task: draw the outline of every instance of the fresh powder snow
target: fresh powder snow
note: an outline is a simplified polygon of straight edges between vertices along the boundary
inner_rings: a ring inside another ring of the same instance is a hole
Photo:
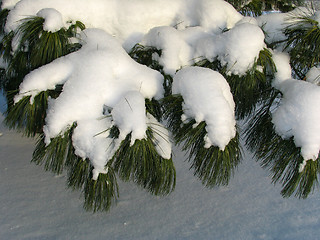
[[[43,8],[45,9],[41,9],[37,14],[38,17],[41,17],[45,20],[43,26],[43,30],[50,32],[54,32],[59,31],[62,27],[63,29],[64,25],[61,13],[55,9],[51,8]]]
[[[206,128],[207,134],[204,139],[206,143],[204,147],[217,146],[222,150],[223,150],[230,140],[235,137],[236,132],[235,125],[236,124],[234,114],[235,105],[233,99],[228,83],[220,73],[206,68],[194,67],[188,67],[179,71],[174,77],[172,90],[173,94],[180,94],[183,98],[183,106],[182,106],[184,113],[182,116],[182,120],[186,121],[191,119],[195,119],[197,125],[204,120],[207,124]]]

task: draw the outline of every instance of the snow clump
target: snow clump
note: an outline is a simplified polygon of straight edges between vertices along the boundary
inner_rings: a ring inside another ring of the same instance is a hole
[[[60,30],[60,29],[64,27],[64,25],[61,13],[58,11],[52,8],[45,8],[41,10],[36,14],[38,17],[42,17],[45,20],[43,24],[43,30],[50,32],[56,32]]]
[[[287,139],[294,137],[295,146],[301,147],[301,154],[304,159],[304,163],[300,167],[300,171],[302,171],[305,165],[307,160],[315,160],[319,157],[320,145],[320,127],[319,123],[320,109],[320,87],[309,82],[298,80],[290,79],[284,81],[279,85],[278,89],[282,92],[283,96],[280,102],[280,106],[278,108],[272,115],[272,121],[275,126],[275,130],[282,138]]]
[[[147,125],[144,99],[159,99],[164,96],[162,86],[163,76],[158,72],[140,64],[132,60],[115,38],[100,29],[85,29],[80,36],[83,46],[79,51],[69,54],[35,70],[26,76],[20,87],[20,93],[15,97],[16,102],[25,96],[35,96],[40,92],[49,89],[54,89],[56,84],[63,84],[63,90],[57,99],[49,99],[46,121],[44,128],[46,144],[50,144],[50,139],[58,136],[64,132],[76,122],[77,124],[73,136],[73,143],[77,155],[83,158],[89,158],[92,162],[95,169],[96,178],[99,172],[105,173],[104,165],[113,155],[126,134],[132,131],[132,144],[137,139],[143,139]],[[114,125],[119,128],[121,137],[117,141],[106,137],[109,135],[108,129]],[[111,110],[111,119],[103,113],[106,107]],[[171,149],[171,146],[159,146],[163,149]],[[158,141],[162,144],[171,144],[168,142]],[[163,155],[163,151],[158,154]],[[171,155],[166,152],[166,156]]]
[[[223,65],[227,65],[228,74],[243,75],[252,67],[255,61],[259,56],[260,51],[265,47],[264,39],[264,35],[260,27],[254,24],[247,22],[241,22],[229,30],[218,35],[207,36],[206,38],[201,39],[197,42],[195,58],[205,58],[213,62],[217,57]]]
[[[216,146],[223,150],[230,140],[235,137],[236,131],[235,127],[236,123],[234,109],[235,111],[235,104],[228,83],[220,73],[206,68],[196,67],[186,67],[179,71],[174,77],[172,90],[174,94],[180,94],[183,98],[183,111],[182,120],[186,121],[191,119],[195,119],[197,126],[200,122],[205,121],[207,125],[206,128],[207,134],[204,139],[206,143],[205,147]]]

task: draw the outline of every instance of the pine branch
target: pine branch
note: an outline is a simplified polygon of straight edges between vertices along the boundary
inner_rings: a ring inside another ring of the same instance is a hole
[[[130,133],[122,142],[119,148],[114,155],[112,159],[112,165],[122,180],[127,181],[133,181],[155,195],[166,195],[174,190],[176,181],[176,173],[172,159],[165,159],[160,156],[155,148],[154,135],[152,128],[149,127],[146,133],[146,139],[136,140],[134,144],[130,147],[131,137]]]
[[[287,139],[282,139],[275,131],[272,122],[271,113],[271,109],[275,107],[274,102],[277,98],[280,92],[272,90],[270,92],[270,96],[251,119],[248,123],[248,127],[245,133],[246,144],[250,150],[254,152],[254,156],[261,162],[262,167],[267,168],[272,172],[272,181],[276,183],[280,182],[283,187],[281,194],[285,197],[289,197],[294,194],[297,198],[306,198],[313,190],[318,183],[318,179],[317,175],[320,170],[319,165],[320,157],[315,161],[307,161],[307,165],[302,172],[299,172],[300,164],[304,161],[300,153],[300,148],[296,147],[293,138]]]
[[[285,47],[289,52],[291,59],[291,65],[293,68],[295,74],[301,79],[303,79],[310,68],[317,65],[320,61],[320,32],[319,23],[312,17],[314,13],[311,9],[306,12],[301,12],[297,15],[293,15],[288,19],[291,23],[284,29],[284,33],[287,38]]]
[[[245,75],[241,76],[232,74],[231,75],[227,74],[227,70],[225,66],[222,66],[218,60],[211,62],[205,59],[200,61],[195,64],[197,66],[209,68],[216,71],[220,72],[225,78],[229,84],[231,89],[236,107],[235,111],[238,119],[243,119],[251,114],[254,110],[256,105],[262,98],[266,90],[271,87],[271,80],[276,70],[275,65],[272,59],[272,55],[270,51],[266,49],[261,50],[258,58],[255,62],[251,69],[248,70]]]
[[[94,212],[101,211],[108,211],[112,205],[116,201],[119,196],[118,191],[118,186],[115,174],[114,169],[107,164],[107,174],[102,174],[100,173],[97,180],[93,180],[91,175],[86,180],[83,191],[85,199],[84,204],[84,209],[89,210]]]
[[[140,44],[136,44],[131,50],[129,53],[132,59],[139,63],[147,66],[150,68],[158,71],[163,75],[164,79],[163,85],[165,92],[165,96],[168,96],[172,94],[171,89],[173,80],[171,76],[165,73],[163,69],[163,65],[162,67],[159,62],[153,59],[153,55],[156,54],[161,57],[162,51],[154,47],[148,46],[144,46]]]
[[[48,97],[55,98],[61,93],[61,88],[58,86],[55,90],[51,90],[40,92],[37,96],[36,95],[32,104],[30,102],[30,96],[26,96],[19,101],[17,104],[9,103],[9,107],[6,113],[5,124],[11,129],[17,129],[23,132],[26,136],[30,137],[34,137],[37,133],[42,133],[44,124],[45,124],[46,111],[48,107]],[[9,94],[8,99],[14,99]],[[16,92],[13,92],[13,96]]]
[[[227,185],[241,159],[241,151],[238,134],[228,144],[222,152],[219,147],[213,146],[206,148],[204,138],[207,133],[206,128],[206,124],[204,121],[200,123],[195,127],[194,126],[196,122],[193,118],[187,123],[183,123],[180,116],[183,114],[182,105],[183,99],[180,95],[168,97],[164,100],[166,108],[165,116],[167,117],[168,125],[169,128],[173,134],[175,142],[178,144],[182,144],[182,149],[188,152],[189,156],[189,161],[191,162],[191,166],[194,170],[194,175],[198,177],[206,187],[211,187],[223,185]]]

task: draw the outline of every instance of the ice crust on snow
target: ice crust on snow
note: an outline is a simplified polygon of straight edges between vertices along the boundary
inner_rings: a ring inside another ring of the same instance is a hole
[[[206,146],[208,148],[213,145],[214,146],[218,146],[222,151],[230,140],[235,137],[236,132],[235,125],[236,124],[234,114],[235,104],[228,83],[220,73],[206,68],[194,67],[186,67],[179,71],[174,77],[172,90],[174,94],[180,94],[183,98],[183,106],[184,115],[182,116],[182,120],[187,121],[191,119],[195,119],[197,125],[204,120],[207,124],[206,128],[207,134],[205,138]]]

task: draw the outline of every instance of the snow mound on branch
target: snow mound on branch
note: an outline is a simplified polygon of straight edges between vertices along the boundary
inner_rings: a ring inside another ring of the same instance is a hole
[[[181,66],[190,65],[190,61],[192,58],[192,50],[190,46],[186,43],[182,36],[181,32],[172,27],[155,27],[148,32],[141,43],[142,45],[147,46],[152,46],[162,50],[161,57],[157,55],[153,56],[154,60],[158,60],[160,64],[164,67],[164,71],[168,74],[173,75]]]
[[[132,91],[127,93],[114,107],[111,113],[114,123],[120,130],[120,134],[119,138],[121,141],[124,140],[127,135],[131,132],[131,147],[136,139],[142,139],[146,137],[146,133],[147,127],[146,120],[145,99],[140,93],[136,91]]]
[[[277,110],[272,115],[272,122],[274,123],[276,132],[285,139],[287,139],[293,136],[294,137],[294,141],[297,147],[301,147],[301,154],[305,160],[300,169],[301,172],[307,160],[315,160],[319,157],[320,145],[320,126],[319,122],[320,112],[320,87],[314,84],[305,81],[290,79],[291,80],[286,80],[281,83],[278,88],[283,93],[283,97]]]
[[[9,10],[13,8],[14,8],[14,6],[21,0],[2,0],[2,3],[1,8],[4,9],[9,9]]]
[[[283,52],[279,52],[275,51],[276,52],[273,52],[272,58],[276,67],[275,80],[274,78],[273,84],[276,88],[278,87],[280,83],[284,81],[292,78],[292,70],[290,64],[290,57],[288,53]]]
[[[41,10],[36,14],[38,17],[42,17],[45,20],[43,24],[43,30],[50,32],[56,32],[60,30],[60,29],[64,27],[64,25],[61,13],[56,10],[52,8],[45,8]]]
[[[252,67],[255,61],[259,56],[259,52],[265,47],[264,40],[264,35],[261,29],[255,24],[247,22],[241,22],[228,31],[218,35],[213,35],[199,40],[197,44],[196,49],[195,58],[205,57],[207,60],[214,61],[216,57],[223,65],[227,65],[227,69],[229,74],[244,75],[248,69]]]
[[[63,91],[57,99],[50,99],[44,129],[46,143],[49,144],[51,139],[66,131],[76,121],[77,126],[74,132],[73,141],[77,156],[91,159],[96,173],[105,172],[104,167],[106,163],[113,155],[122,139],[114,142],[106,138],[108,131],[112,125],[117,125],[121,133],[126,134],[132,131],[132,141],[143,138],[146,127],[144,99],[159,98],[163,97],[163,76],[158,72],[140,64],[131,59],[116,39],[102,30],[96,29],[87,29],[81,33],[81,42],[85,45],[78,51],[58,59],[35,70],[26,76],[20,87],[20,94],[14,98],[16,102],[25,96],[35,96],[40,92],[49,89],[54,89],[57,84],[64,84]],[[110,115],[114,114],[113,122],[105,117],[105,109],[112,109]],[[169,148],[163,145],[164,149]]]
[[[269,43],[281,41],[286,39],[286,37],[283,33],[282,30],[284,27],[285,22],[288,17],[288,13],[285,13],[273,12],[257,17],[257,20],[259,24],[264,30],[266,34],[266,42]]]
[[[230,140],[235,137],[236,132],[235,125],[236,124],[234,112],[235,106],[229,85],[221,74],[215,71],[206,68],[194,67],[186,67],[181,70],[174,76],[172,94],[180,94],[183,98],[183,111],[182,120],[185,121],[190,118],[195,119],[196,123],[198,124],[204,120],[207,124],[206,128],[207,134],[205,138],[206,146],[204,147],[217,146],[222,150],[223,150]]]
[[[161,56],[156,55],[152,57],[159,62],[164,67],[164,71],[168,74],[173,75],[176,71],[182,67],[190,65],[197,60],[205,58],[212,61],[218,58],[223,65],[227,65],[228,73],[238,75],[244,75],[253,65],[256,60],[259,56],[259,52],[265,47],[264,39],[264,35],[261,29],[257,26],[256,21],[252,18],[245,18],[228,31],[221,33],[212,34],[207,32],[203,27],[192,27],[182,30],[178,30],[172,27],[157,27],[150,30],[141,43],[142,45],[155,47],[162,50]]]
[[[16,29],[21,19],[25,18],[25,16],[34,16],[39,11],[44,8],[54,8],[62,14],[63,22],[66,23],[71,20],[78,20],[84,23],[88,27],[100,28],[119,39],[129,50],[136,43],[140,42],[144,34],[148,32],[151,28],[158,26],[175,26],[182,28],[193,26],[203,26],[207,31],[214,32],[221,31],[221,29],[233,27],[242,17],[229,3],[221,0],[151,0],[93,0],[89,1],[85,0],[22,0],[17,2],[14,8],[10,11],[5,28],[7,32]],[[11,6],[16,2],[11,0],[3,0],[3,6]]]

